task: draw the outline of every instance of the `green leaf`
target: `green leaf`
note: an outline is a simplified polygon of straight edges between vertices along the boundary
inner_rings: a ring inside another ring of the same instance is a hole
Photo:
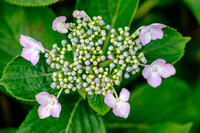
[[[102,95],[88,95],[87,98],[89,104],[91,108],[97,112],[102,115],[105,115],[110,109],[104,102],[104,96]]]
[[[17,129],[15,128],[3,128],[5,129],[0,129],[0,133],[16,133]]]
[[[131,132],[134,133],[189,133],[192,126],[192,123],[183,124],[171,123],[160,123],[162,124],[157,124],[153,125],[146,129],[137,130],[136,132]]]
[[[147,84],[141,85],[140,86],[135,88],[135,89],[131,94],[129,101],[131,107],[130,112],[128,119],[124,120],[125,119],[118,118],[111,113],[107,114],[105,118],[107,122],[113,124],[123,123],[126,125],[134,126],[138,124],[141,125],[158,123],[171,121],[176,122],[181,122],[200,121],[200,117],[199,106],[200,104],[195,104],[195,101],[192,100],[192,97],[195,97],[194,93],[188,84],[184,81],[177,78],[172,77],[168,79],[162,79],[162,85],[157,88],[153,88]],[[200,97],[196,97],[196,99],[197,103],[199,100],[197,100]]]
[[[139,3],[139,0],[94,0],[78,0],[76,4],[77,5],[76,8],[83,10],[85,10],[88,15],[92,17],[93,16],[102,16],[106,23],[111,24],[112,27],[116,27],[116,28],[124,26],[130,26],[131,24],[136,11]]]
[[[13,96],[14,98],[28,102],[32,102],[35,101],[35,95],[40,92],[43,91],[47,91],[50,93],[55,93],[56,91],[56,89],[52,89],[50,86],[52,79],[51,77],[52,73],[50,70],[51,70],[48,65],[47,65],[43,56],[41,56],[40,59],[39,63],[35,66],[32,65],[32,64],[21,57],[17,57],[12,60],[6,67],[3,73],[2,80],[1,78],[0,84],[4,86],[7,92]]]
[[[46,133],[105,133],[105,128],[103,122],[103,121],[100,116],[90,109],[84,102],[80,99],[75,102],[72,102],[72,100],[68,101],[63,101],[66,102],[62,104],[62,108],[61,113],[59,118],[55,118],[51,117],[46,119],[39,119],[37,112],[37,108],[35,108],[29,112],[29,113],[17,132],[18,133],[26,133],[30,132],[39,133],[45,132]]]
[[[0,65],[0,72],[4,71],[3,70],[3,69],[10,60],[17,55],[20,55],[22,50],[22,46],[19,44],[19,40],[20,34],[24,34],[32,37],[41,42],[46,49],[50,49],[52,44],[62,41],[60,40],[67,38],[62,34],[57,33],[52,30],[52,22],[53,20],[56,16],[55,15],[50,8],[46,7],[36,8],[24,8],[11,5],[1,2],[0,7],[1,16],[0,19],[0,58],[1,56]]]
[[[146,58],[147,58],[148,62],[150,63],[159,58],[165,59],[168,63],[175,63],[179,60],[180,60],[184,53],[184,49],[186,44],[190,39],[190,37],[181,37],[183,36],[174,29],[168,27],[163,29],[164,33],[164,35],[163,39],[159,39],[152,41],[148,44],[142,49]]]
[[[4,0],[7,2],[11,4],[12,4],[20,6],[29,6],[34,7],[43,6],[47,6],[55,3],[59,1],[57,0]]]
[[[132,93],[130,101],[131,109],[130,118],[129,120],[134,117],[134,122],[141,123],[155,123],[159,122],[176,121],[185,121],[189,114],[193,112],[188,112],[187,105],[188,98],[190,94],[190,88],[187,83],[177,78],[172,78],[172,77],[168,79],[163,79],[161,86],[157,88],[153,88],[146,84],[139,87]]]
[[[196,18],[199,24],[200,24],[200,1],[198,0],[183,0],[185,3],[190,9]]]

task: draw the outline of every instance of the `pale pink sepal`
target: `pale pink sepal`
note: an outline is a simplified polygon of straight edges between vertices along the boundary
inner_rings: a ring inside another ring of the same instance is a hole
[[[50,116],[58,118],[60,114],[61,110],[61,105],[58,101],[56,97],[53,95],[51,95],[47,92],[42,92],[38,93],[35,97],[36,97],[36,100],[40,105],[38,109],[38,113],[40,118],[42,119],[46,118]]]
[[[139,35],[139,39],[142,44],[143,45],[144,45],[148,44],[151,40],[162,39],[164,34],[162,30],[162,28],[167,27],[163,24],[155,23],[150,25],[143,27],[145,28],[142,28],[140,33]]]
[[[117,98],[115,98],[113,94],[111,92],[105,95],[105,97],[104,101],[108,106],[112,108],[113,112],[115,115],[123,118],[127,118],[129,114],[130,110],[130,104],[128,102],[129,96],[130,98],[130,93],[127,89],[123,88],[120,93],[120,96]]]
[[[87,15],[85,11],[83,11],[75,10],[75,12],[74,10],[72,14],[73,16],[74,17],[78,19],[82,19],[81,18],[87,19]]]
[[[52,25],[52,29],[55,31],[60,32],[58,33],[63,33],[64,34],[68,32],[69,25],[70,24],[66,23],[65,22],[67,18],[64,16],[60,16],[56,18],[55,18]]]
[[[145,79],[147,79],[149,85],[150,85],[155,88],[159,86],[160,86],[161,82],[162,82],[161,77],[166,78],[167,78],[175,74],[176,72],[175,68],[170,64],[166,64],[166,61],[162,59],[158,59],[156,60],[150,65],[145,66],[143,70],[142,74]]]
[[[41,43],[32,38],[28,36],[22,35],[21,33],[20,38],[20,44],[24,47],[22,51],[21,56],[32,63],[34,65],[36,65],[38,63],[40,55],[40,51],[44,53],[44,48]]]

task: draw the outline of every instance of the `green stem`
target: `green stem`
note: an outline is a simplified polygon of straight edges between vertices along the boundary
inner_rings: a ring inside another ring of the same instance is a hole
[[[67,126],[65,130],[65,133],[68,133],[70,126],[70,125],[72,122],[72,120],[74,116],[78,106],[82,100],[82,98],[80,97],[75,104],[74,108],[73,109],[67,124]]]
[[[146,1],[141,5],[136,14],[135,18],[139,18],[143,16],[151,10],[160,0],[148,0]]]

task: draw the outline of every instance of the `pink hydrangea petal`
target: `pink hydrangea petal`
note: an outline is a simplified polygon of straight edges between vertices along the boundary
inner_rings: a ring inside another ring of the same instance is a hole
[[[30,48],[23,48],[21,55],[22,57],[29,61],[31,60],[32,51],[34,51]]]
[[[73,11],[72,15],[74,16],[72,17],[78,17],[76,16],[80,13],[78,12],[80,11],[77,10]]]
[[[151,36],[149,32],[145,33],[143,35],[139,36],[139,38],[143,46],[147,44],[151,41]]]
[[[166,27],[165,25],[157,23],[156,23],[149,25],[144,27],[144,28],[141,29],[139,36],[139,38],[142,44],[144,45],[148,44],[151,40],[154,40],[163,38],[163,33],[162,28]]]
[[[155,29],[151,30],[151,36],[152,40],[161,39],[162,39],[164,34],[162,30],[158,28],[153,28]]]
[[[34,48],[23,48],[21,55],[22,57],[29,61],[34,65],[36,65],[39,60],[39,49],[38,51],[34,51]]]
[[[33,65],[36,65],[38,63],[40,55],[39,54],[39,53],[35,54],[32,54],[31,60],[30,60]]]
[[[84,11],[80,11],[79,15],[80,13],[80,17],[84,18],[87,17],[86,12]]]
[[[54,31],[57,31],[64,34],[65,33],[69,32],[68,31],[69,24],[65,23],[65,22],[67,18],[64,16],[60,16],[58,17],[53,21],[52,28]]]
[[[130,92],[125,88],[122,88],[122,89],[119,96],[121,102],[122,101],[127,102],[128,101],[130,96]]]
[[[50,94],[47,92],[41,92],[36,95],[35,96],[37,102],[42,105],[47,105],[48,104],[50,99],[51,99]]]
[[[111,93],[107,93],[105,96],[104,101],[109,107],[114,108],[116,105],[116,100],[112,93],[110,92]]]
[[[149,66],[145,66],[143,70],[142,74],[145,79],[148,79],[151,75],[151,66],[147,65]]]
[[[61,105],[62,104],[58,103],[52,106],[54,107],[51,109],[51,115],[54,117],[59,118],[59,117],[61,110]]]
[[[143,36],[143,34],[147,33],[147,31],[148,33],[151,28],[151,26],[145,26],[143,27],[142,28],[140,32],[139,37],[140,39],[140,36]]]
[[[41,51],[44,53],[44,48],[41,43],[34,39],[28,36],[26,36],[22,34],[20,36],[20,44],[26,48],[31,48],[36,47]]]
[[[150,76],[147,80],[149,85],[155,88],[159,86],[161,83],[161,78],[159,74],[155,72],[153,72],[151,76],[151,78]]]
[[[42,119],[49,117],[51,115],[51,111],[50,113],[52,107],[52,105],[51,107],[48,103],[47,105],[40,105],[38,109],[38,113],[41,120]]]
[[[160,28],[161,29],[166,27],[166,25],[158,23],[154,23],[150,25],[151,27],[156,28]]]
[[[55,104],[59,103],[58,102],[58,100],[56,96],[52,95],[50,95],[50,98],[53,99]]]
[[[151,65],[151,66],[156,65],[161,65],[166,63],[166,61],[162,59],[158,59],[154,61]]]
[[[167,78],[175,74],[176,71],[174,67],[172,66],[174,65],[169,64],[165,64],[161,66],[158,70],[158,72],[160,75],[161,76],[164,78]]]
[[[59,27],[58,28],[57,30],[59,33],[63,33],[64,34],[68,32],[68,30],[69,29],[65,28],[70,26],[67,24],[63,24],[65,25],[63,29],[63,26]]]
[[[113,107],[113,112],[115,115],[123,118],[127,118],[130,112],[130,104],[127,102],[118,102],[116,107],[114,109]]]

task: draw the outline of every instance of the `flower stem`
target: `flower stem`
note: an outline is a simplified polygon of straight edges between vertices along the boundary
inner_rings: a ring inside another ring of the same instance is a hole
[[[59,92],[57,96],[55,97],[58,99],[63,90],[63,87]]]
[[[118,98],[119,97],[115,89],[114,88],[112,89],[116,98]]]
[[[51,52],[49,50],[45,49],[43,49],[47,52]]]

